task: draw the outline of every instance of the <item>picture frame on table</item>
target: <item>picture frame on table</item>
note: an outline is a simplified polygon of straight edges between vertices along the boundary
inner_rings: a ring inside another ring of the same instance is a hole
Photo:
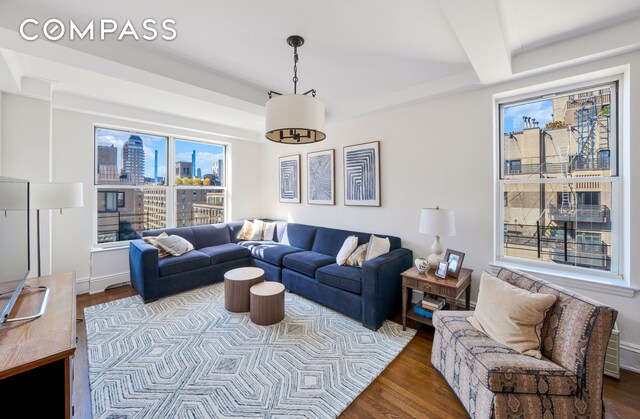
[[[442,259],[438,261],[434,274],[437,278],[438,277],[442,279],[445,279],[447,275],[449,263],[446,260]]]
[[[465,253],[451,249],[447,249],[445,255],[444,260],[448,262],[448,266],[447,271],[449,276],[456,278],[458,278],[460,272],[463,264],[464,256],[465,258]]]

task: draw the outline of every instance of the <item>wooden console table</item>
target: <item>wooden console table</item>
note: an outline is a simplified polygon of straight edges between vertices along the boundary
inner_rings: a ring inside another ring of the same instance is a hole
[[[443,279],[435,276],[433,268],[423,273],[419,273],[417,268],[413,267],[402,273],[402,313],[403,330],[406,330],[406,318],[408,317],[421,323],[433,326],[431,319],[426,317],[420,316],[413,312],[413,305],[410,301],[413,289],[441,297],[445,298],[451,309],[455,310],[458,309],[457,300],[464,290],[465,294],[465,308],[469,311],[470,301],[470,289],[472,269],[462,268],[457,278],[449,277]]]
[[[21,417],[57,417],[71,418],[73,414],[72,401],[73,361],[76,348],[76,282],[74,272],[56,275],[28,279],[24,290],[18,299],[11,313],[11,317],[27,316],[37,312],[44,293],[26,290],[26,286],[49,286],[50,293],[46,310],[43,316],[34,320],[13,322],[0,325],[0,394],[4,400],[3,409],[17,411]],[[4,283],[1,290],[11,290],[12,283]]]

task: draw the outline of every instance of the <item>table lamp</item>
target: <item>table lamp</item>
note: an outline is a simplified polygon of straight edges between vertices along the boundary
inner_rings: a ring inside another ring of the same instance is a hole
[[[435,269],[438,261],[442,258],[443,249],[440,243],[440,236],[455,236],[455,222],[453,209],[441,209],[437,207],[435,208],[425,208],[421,209],[419,232],[423,234],[431,234],[435,235],[435,239],[431,247],[431,254],[427,259],[430,267]]]
[[[61,211],[65,208],[74,208],[83,206],[83,192],[82,183],[44,183],[32,182],[30,185],[30,207],[37,210],[37,237],[38,259],[38,276],[41,276],[41,259],[40,236],[40,210],[57,209]]]

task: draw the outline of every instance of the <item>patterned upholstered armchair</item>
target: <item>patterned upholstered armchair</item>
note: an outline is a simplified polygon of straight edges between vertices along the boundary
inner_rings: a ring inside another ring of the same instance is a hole
[[[559,417],[600,418],[604,416],[602,397],[604,359],[607,345],[617,314],[616,310],[580,295],[524,273],[502,268],[497,277],[517,287],[538,293],[547,293],[557,295],[558,299],[547,314],[542,329],[542,360],[527,356],[494,341],[471,326],[466,319],[471,312],[441,311],[435,313],[433,320],[435,331],[432,353],[432,365],[442,374],[472,417],[487,418],[536,418]]]

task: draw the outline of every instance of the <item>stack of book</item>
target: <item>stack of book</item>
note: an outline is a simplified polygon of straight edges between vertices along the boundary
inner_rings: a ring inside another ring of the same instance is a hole
[[[444,298],[433,296],[429,294],[425,294],[422,300],[420,303],[421,307],[428,310],[433,311],[441,310],[444,306],[446,302]]]

